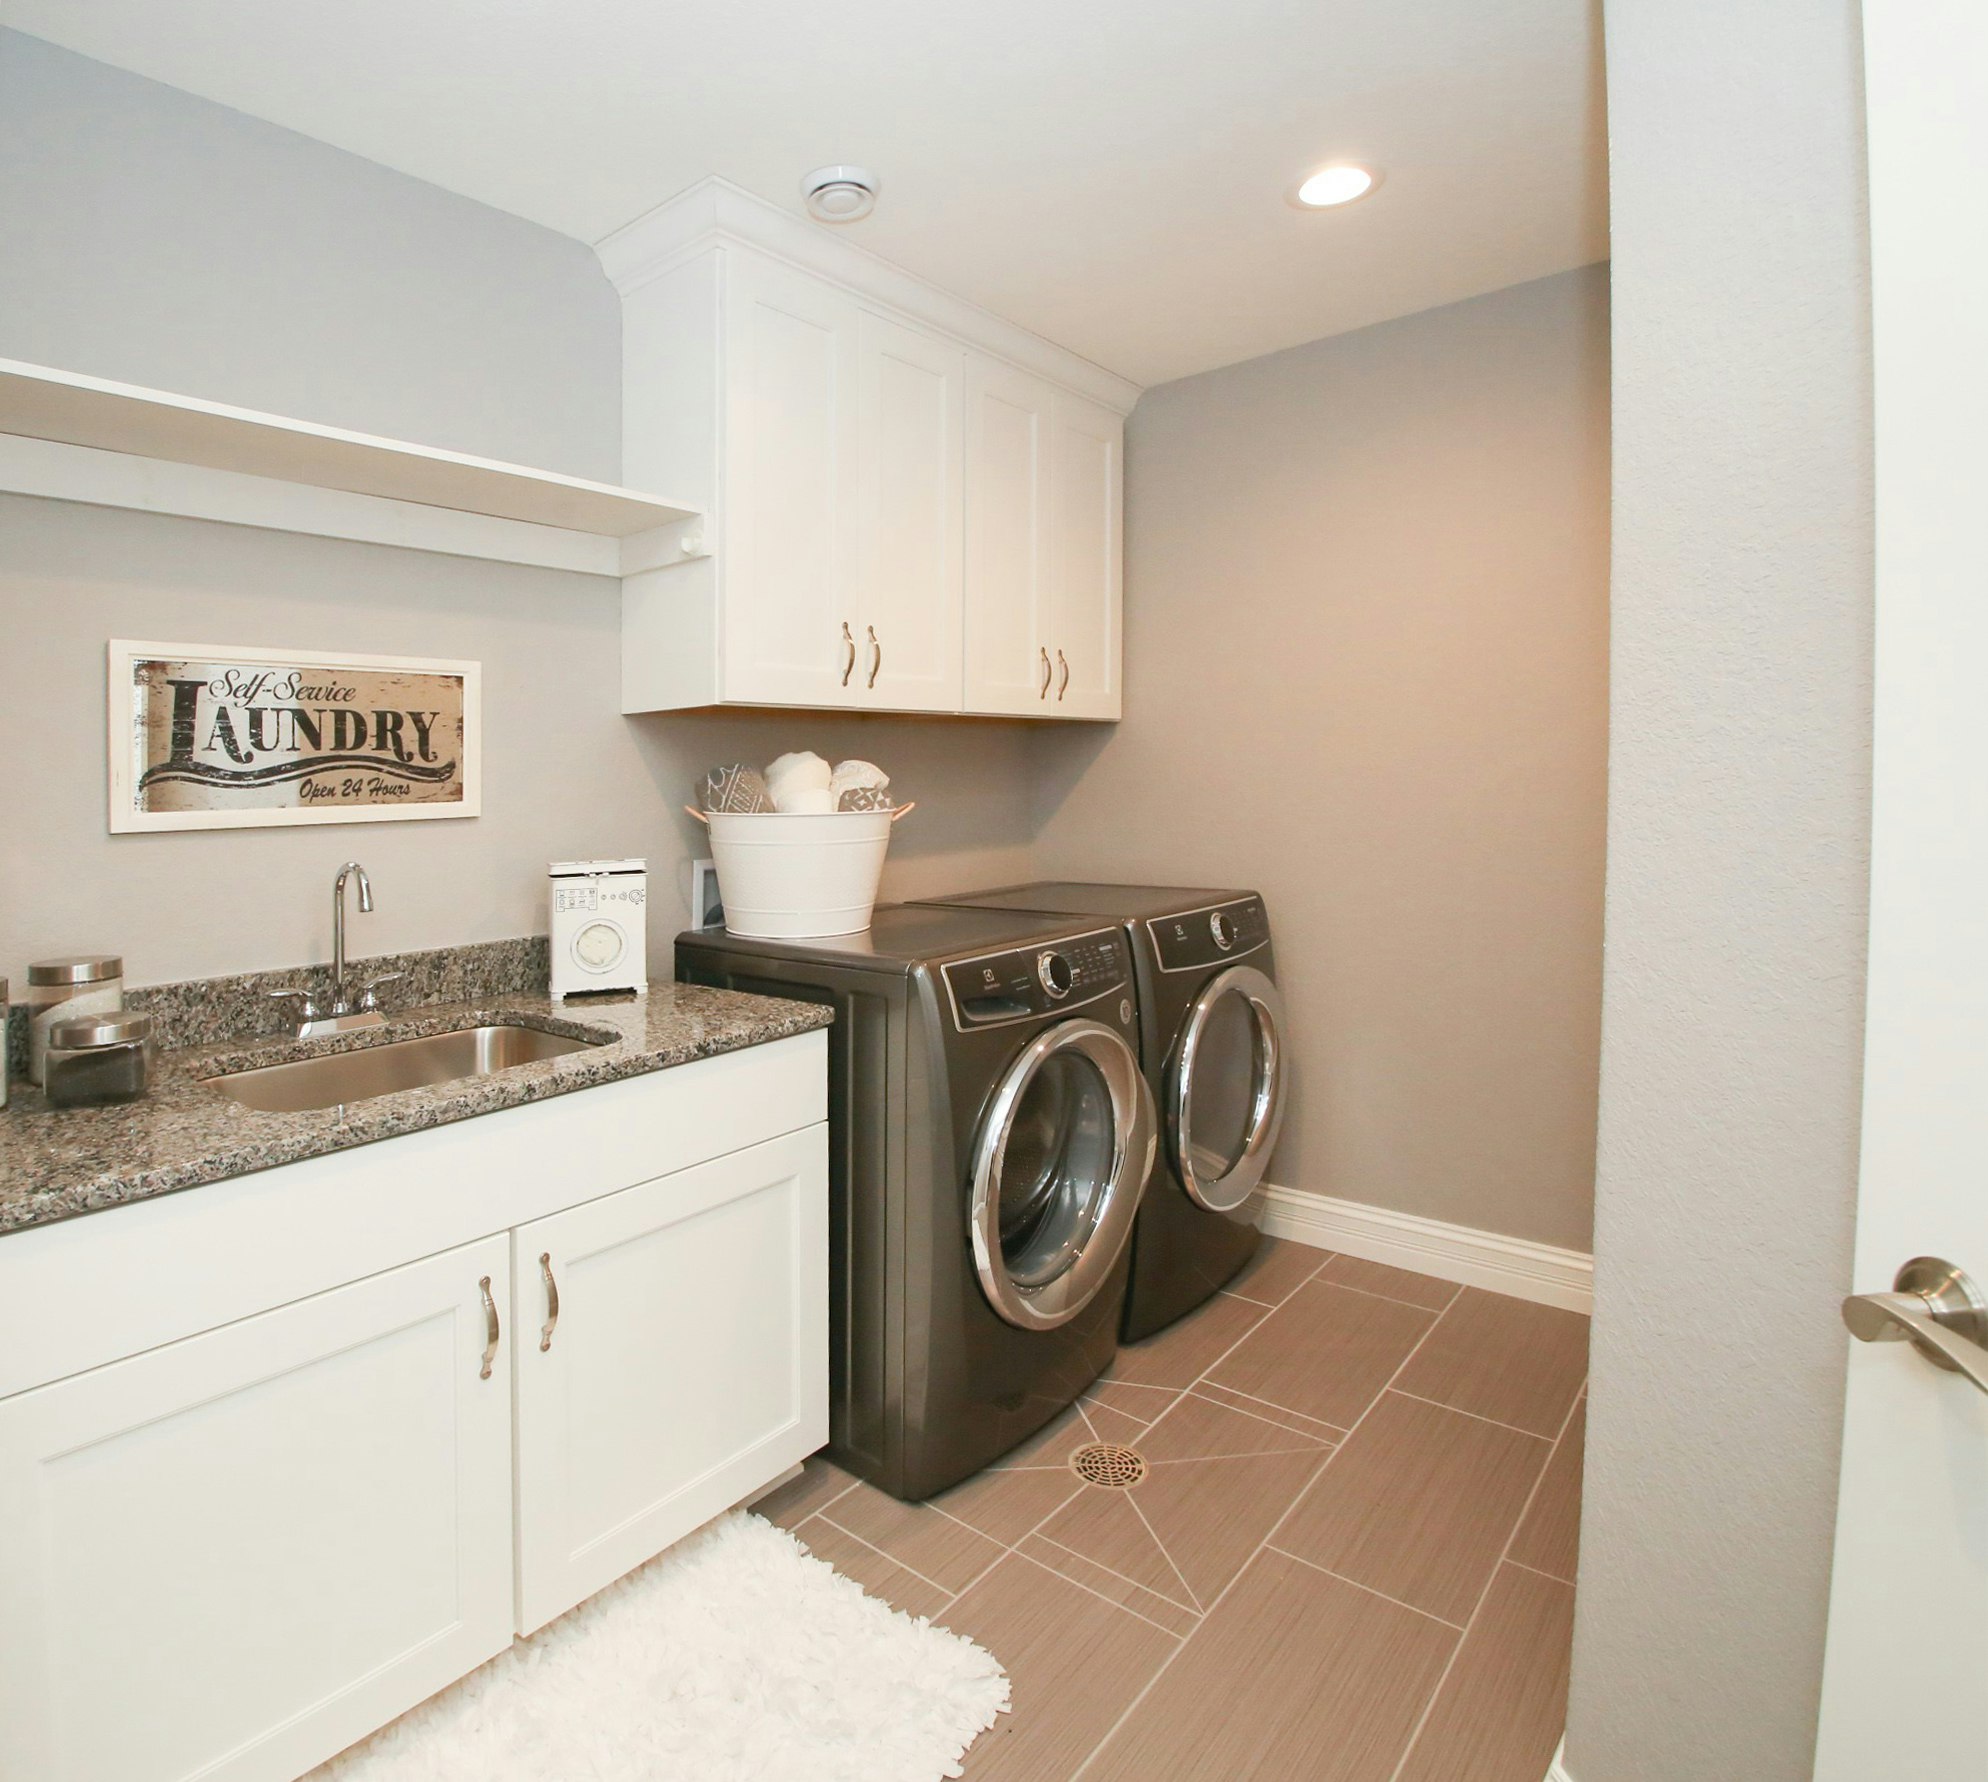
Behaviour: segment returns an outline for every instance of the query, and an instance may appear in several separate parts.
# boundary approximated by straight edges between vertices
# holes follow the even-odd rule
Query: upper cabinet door
[[[859,658],[854,677],[861,705],[903,710],[956,712],[961,708],[962,485],[964,350],[868,311],[859,317],[856,549]]]
[[[1053,399],[1050,456],[1050,542],[1053,682],[1048,701],[1051,716],[1116,720],[1121,714],[1123,420],[1117,415],[1058,390]]]
[[[859,310],[842,292],[742,249],[728,250],[724,304],[727,432],[721,534],[723,698],[728,701],[829,706],[861,703],[860,620],[853,597],[859,366]]]
[[[500,1235],[12,1397],[0,1405],[0,1777],[27,1781],[153,1782],[166,1777],[252,1782],[299,1775],[506,1648],[513,1632],[509,1241]]]
[[[1050,590],[1050,446],[1053,394],[1048,384],[992,359],[972,353],[967,365],[965,639],[964,710],[989,714],[1049,715],[1053,708]]]

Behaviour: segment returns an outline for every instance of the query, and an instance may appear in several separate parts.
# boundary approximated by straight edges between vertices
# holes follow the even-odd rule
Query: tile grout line
[[[1092,1595],[1109,1606],[1120,1609],[1137,1619],[1174,1639],[1178,1644],[1184,1644],[1189,1635],[1180,1634],[1134,1609],[1129,1605],[1120,1603],[1091,1587],[1019,1549],[1015,1549],[1011,1552],[1013,1557],[1021,1561],[1035,1566],[1062,1582]],[[1120,1575],[1112,1572],[1112,1576],[1116,1577]],[[1074,1555],[1080,1559],[1083,1555]],[[1134,1581],[1124,1580],[1129,1583]],[[1110,1568],[1099,1568],[1106,1570]]]
[[[1440,1306],[1431,1306],[1421,1302],[1408,1301],[1395,1295],[1382,1293],[1375,1289],[1359,1287],[1347,1282],[1320,1275],[1316,1277],[1320,1284],[1382,1300],[1439,1316],[1453,1305],[1462,1288],[1460,1284],[1455,1286],[1449,1298]]]
[[[1409,1603],[1288,1550],[1266,1542],[1262,1551],[1276,1554],[1419,1616],[1436,1622],[1461,1635],[1465,1630],[1463,1625]]]
[[[941,1606],[938,1613],[943,1614],[949,1612],[958,1601],[978,1584],[1010,1554],[1026,1559],[1027,1555],[1020,1552],[1020,1544],[1004,1544],[1002,1552]],[[1034,1525],[1024,1532],[1020,1539],[1024,1541],[1035,1535],[1066,1507],[1083,1488],[1082,1482],[1072,1474],[1072,1489]],[[1097,1439],[1095,1429],[1083,1407],[1083,1399],[1081,1393],[1072,1405],[1086,1430],[1091,1433],[1093,1440]],[[992,1541],[993,1537],[984,1535],[984,1531],[974,1530]],[[958,1523],[959,1518],[950,1518]],[[949,1513],[940,1510],[941,1515]],[[961,1521],[961,1526],[968,1526]]]
[[[1448,1411],[1547,1443],[1551,1446],[1557,1444],[1558,1437],[1545,1435],[1502,1420],[1493,1418],[1423,1395],[1411,1393],[1391,1386],[1388,1390],[1394,1395]]]
[[[1338,1444],[1316,1440],[1305,1447],[1239,1451],[1228,1453],[1189,1455],[1157,1460],[1142,1455],[1147,1467],[1172,1466],[1202,1464],[1238,1459],[1329,1452]]]
[[[1186,1578],[1132,1492],[1128,1490],[1122,1494],[1141,1522],[1155,1546],[1182,1585],[1197,1616],[1205,1613],[1198,1595]]]
[[[1256,1405],[1293,1417],[1319,1431],[1331,1431],[1330,1435],[1322,1435],[1317,1438],[1328,1445],[1338,1445],[1344,1441],[1347,1431],[1341,1427],[1276,1404],[1270,1401],[1203,1377],[1184,1396],[1197,1396],[1208,1402],[1298,1434],[1311,1434],[1311,1429],[1293,1429],[1242,1405],[1236,1405],[1201,1390],[1205,1386],[1214,1392],[1231,1393]]]
[[[1499,1563],[1510,1565],[1533,1573],[1547,1580],[1562,1584],[1571,1589],[1576,1587],[1576,1580],[1563,1577],[1557,1574],[1511,1557],[1507,1554]]]
[[[1345,1449],[1360,1426],[1441,1322],[1443,1314],[1439,1313],[1431,1321],[1405,1355],[1401,1362],[1347,1431],[1347,1439],[1328,1453],[1319,1467],[1254,1550],[1210,1604],[1200,1624],[1160,1666],[1073,1773],[1069,1782],[1078,1782],[1123,1727],[1180,1655],[1206,1627],[1225,1599],[1281,1530],[1296,1508],[1329,1470],[1334,1461]],[[1210,1366],[1218,1366],[1233,1350],[1233,1345]],[[1195,1382],[1206,1377],[1208,1369]]]
[[[809,1520],[820,1520],[847,1538],[929,1585],[933,1589],[943,1592],[949,1588],[940,1581],[929,1577],[894,1554],[859,1535],[817,1511]],[[799,1538],[799,1530],[791,1531]]]
[[[1223,1286],[1217,1291],[1229,1297],[1246,1300],[1273,1310],[1279,1307],[1301,1288],[1315,1278],[1322,1269],[1338,1256],[1339,1252],[1325,1251],[1309,1273],[1293,1285],[1280,1301],[1264,1301],[1231,1286]],[[1289,1242],[1295,1240],[1271,1240]]]
[[[1578,1390],[1570,1402],[1542,1465],[1513,1524],[1464,1627],[1464,1632],[1423,1708],[1400,1759],[1390,1775],[1389,1782],[1399,1782],[1443,1692],[1514,1543],[1530,1512],[1580,1400]]]
[[[851,1477],[848,1482],[820,1505],[810,1510],[799,1521],[804,1522],[820,1514],[833,1504],[840,1501],[856,1488],[859,1481]],[[751,1513],[759,1515],[765,1520],[772,1521],[771,1517],[766,1516],[756,1503],[743,1506]],[[791,1534],[800,1524],[789,1527],[785,1524],[774,1523]],[[812,1459],[816,1456],[810,1455],[805,1459]],[[804,1469],[806,1463],[804,1459],[803,1465]],[[802,1481],[792,1481],[797,1484]],[[774,1494],[768,1493],[769,1497]]]
[[[1406,1302],[1392,1301],[1387,1302],[1403,1305],[1407,1309],[1415,1310],[1429,1318],[1429,1324],[1417,1339],[1402,1362],[1392,1373],[1352,1425],[1344,1432],[1348,1439],[1383,1393],[1391,1388],[1407,1364],[1439,1325],[1449,1309],[1457,1303],[1463,1289],[1459,1288],[1458,1294],[1443,1309],[1437,1310],[1427,1307],[1408,1306]],[[1225,1391],[1237,1390],[1211,1378],[1215,1370],[1228,1360],[1235,1350],[1261,1330],[1270,1321],[1268,1317],[1261,1319],[1210,1363],[1182,1392],[1183,1396],[1191,1395],[1196,1387],[1205,1383],[1214,1385]],[[1338,1283],[1326,1282],[1316,1274],[1293,1291],[1293,1300],[1304,1285],[1318,1284],[1324,1286],[1337,1287]],[[1256,1401],[1301,1417],[1308,1417],[1309,1414],[1293,1410],[1289,1406],[1278,1405],[1268,1399],[1257,1399]],[[1288,1300],[1276,1310],[1280,1311],[1289,1306],[1292,1300]],[[1345,1288],[1341,1291],[1361,1292],[1359,1289]],[[1369,1294],[1364,1297],[1375,1298],[1385,1297]],[[1323,1422],[1322,1418],[1309,1420]],[[1245,1398],[1256,1395],[1244,1394]],[[1339,1445],[1344,1446],[1344,1438]]]
[[[1201,1618],[1201,1612],[1197,1610],[1190,1610],[1186,1606],[1175,1602],[1160,1592],[1093,1558],[1037,1530],[1032,1532],[1030,1537],[1052,1546],[1076,1559],[1101,1571],[1141,1591],[1155,1596],[1186,1613],[1191,1613],[1198,1624]],[[1023,1552],[1022,1557],[1034,1557]],[[1020,1547],[1015,1550],[1021,1552]]]

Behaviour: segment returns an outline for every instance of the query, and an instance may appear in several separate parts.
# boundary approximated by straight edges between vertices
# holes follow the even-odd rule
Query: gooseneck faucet
[[[345,937],[346,891],[348,879],[356,875],[359,897],[359,909],[362,914],[372,914],[374,906],[368,875],[362,865],[355,861],[349,861],[339,868],[334,882],[333,903],[333,949],[331,971],[331,1014],[335,1017],[354,1012],[346,991],[346,950]]]
[[[352,995],[347,982],[345,921],[347,880],[357,878],[360,914],[372,913],[374,905],[368,874],[358,862],[350,861],[341,866],[335,876],[333,898],[333,942],[328,1003],[321,1009],[311,991],[296,987],[268,991],[272,998],[295,998],[297,1003],[296,1037],[301,1039],[383,1024],[376,993],[379,987],[404,975],[397,971],[372,976]]]

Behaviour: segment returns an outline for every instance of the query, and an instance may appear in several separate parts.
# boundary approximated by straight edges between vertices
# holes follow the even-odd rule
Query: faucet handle
[[[405,977],[407,973],[398,970],[378,975],[367,980],[363,986],[356,1007],[361,1012],[376,1012],[379,1006],[376,993],[379,987]]]
[[[295,998],[299,1000],[298,1023],[300,1027],[318,1018],[319,1012],[312,993],[304,988],[282,988],[269,990],[264,994],[271,999]]]

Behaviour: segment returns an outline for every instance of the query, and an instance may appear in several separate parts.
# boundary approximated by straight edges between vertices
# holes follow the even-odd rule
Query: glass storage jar
[[[111,1014],[122,1008],[123,964],[120,956],[94,954],[32,963],[28,969],[26,1004],[30,1026],[28,1070],[29,1080],[42,1084],[49,1029],[56,1022],[78,1016]]]
[[[147,1092],[155,1047],[153,1017],[144,1013],[120,1012],[105,1015],[73,1017],[50,1026],[44,1058],[44,1088],[51,1107],[71,1107],[137,1100]]]

